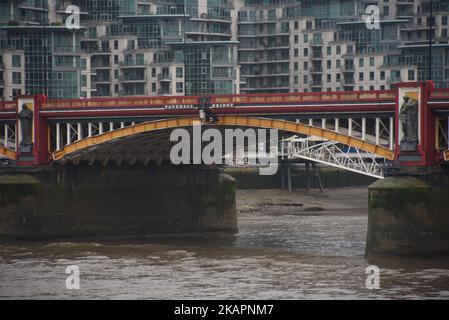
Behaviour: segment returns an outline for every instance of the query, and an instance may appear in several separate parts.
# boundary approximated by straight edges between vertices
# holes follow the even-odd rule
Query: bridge
[[[237,226],[235,199],[235,181],[212,166],[168,166],[173,143],[170,139],[171,131],[180,128],[190,129],[200,122],[203,128],[214,128],[222,132],[228,128],[251,128],[276,129],[280,136],[279,157],[290,160],[298,159],[332,166],[378,178],[369,191],[369,222],[367,253],[412,253],[449,252],[448,177],[446,168],[449,161],[448,121],[449,117],[449,89],[435,89],[432,82],[397,84],[394,90],[308,93],[192,96],[129,97],[64,100],[47,100],[43,95],[21,96],[15,101],[0,102],[0,158],[6,159],[4,169],[0,169],[0,211],[6,218],[0,220],[0,237],[26,237],[139,235],[144,236],[155,233],[207,230],[235,230]],[[435,193],[434,188],[411,176],[424,175],[443,182],[444,188]],[[401,176],[385,177],[384,164],[395,169]]]
[[[310,153],[298,152],[288,155],[331,165],[382,178],[377,162],[394,161],[406,166],[434,166],[449,160],[448,129],[449,105],[449,89],[433,89],[431,84],[404,83],[395,90],[379,91],[235,95],[211,95],[205,108],[216,117],[216,121],[204,125],[219,127],[244,127],[278,129],[284,137],[295,135],[303,137],[312,136],[322,138],[325,147],[333,144],[334,148],[305,148]],[[199,120],[199,109],[204,97],[182,96],[107,98],[69,100],[47,100],[39,96],[21,96],[17,101],[0,103],[0,156],[14,160],[17,166],[40,166],[52,163],[65,164],[93,163],[98,162],[105,165],[109,163],[126,164],[157,162],[168,160],[170,147],[169,134],[172,129],[192,126],[194,122]],[[420,141],[417,150],[400,155],[399,109],[401,104],[399,98],[405,91],[420,101]],[[24,103],[33,111],[33,150],[20,150],[19,113]],[[360,165],[351,167],[342,163],[354,164],[353,155],[359,155]],[[343,149],[351,151],[338,161]],[[374,164],[375,174],[365,168]],[[320,151],[321,158],[317,157],[316,149]]]

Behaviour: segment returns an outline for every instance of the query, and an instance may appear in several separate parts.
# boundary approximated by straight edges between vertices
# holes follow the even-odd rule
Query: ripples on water
[[[400,259],[366,260],[364,254],[367,220],[366,215],[339,216],[265,216],[256,215],[239,217],[240,233],[236,236],[227,235],[178,237],[135,242],[75,243],[70,242],[0,245],[0,298],[87,299],[310,299],[359,298],[363,299],[398,298],[410,299],[425,298],[449,298],[449,260]],[[381,289],[374,292],[366,289],[365,283],[366,279],[365,268],[370,264],[377,264],[381,269]],[[78,265],[81,275],[81,288],[78,292],[65,289],[65,268],[70,265]]]

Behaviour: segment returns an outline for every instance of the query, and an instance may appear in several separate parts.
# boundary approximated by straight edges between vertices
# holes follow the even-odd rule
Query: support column
[[[77,140],[79,141],[83,139],[83,136],[82,125],[83,124],[79,123],[77,125]]]
[[[8,145],[8,138],[9,134],[8,129],[9,128],[7,124],[5,124],[4,129],[4,145],[7,149]]]
[[[56,123],[56,149],[57,151],[61,150],[61,132],[60,123]]]
[[[366,118],[362,118],[362,140],[366,140]]]
[[[89,138],[92,137],[93,133],[93,126],[91,122],[89,122],[88,125],[88,136]]]
[[[70,123],[68,123],[66,124],[67,134],[67,144],[65,145],[70,145],[71,143],[71,127]]]
[[[310,189],[310,162],[307,161],[305,164],[306,174],[306,191],[309,191]]]
[[[394,150],[394,131],[395,133],[394,126],[394,119],[392,116],[389,120],[389,137],[390,149],[393,150]]]
[[[375,140],[377,145],[380,145],[380,118],[376,118],[375,121]]]

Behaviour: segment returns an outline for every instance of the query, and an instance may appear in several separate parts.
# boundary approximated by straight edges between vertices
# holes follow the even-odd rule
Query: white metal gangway
[[[346,146],[334,141],[325,141],[311,137],[303,138],[292,137],[281,141],[280,152],[282,159],[302,159],[311,161],[342,169],[358,173],[379,179],[383,179],[384,177],[382,166],[387,160],[376,155],[354,147]]]

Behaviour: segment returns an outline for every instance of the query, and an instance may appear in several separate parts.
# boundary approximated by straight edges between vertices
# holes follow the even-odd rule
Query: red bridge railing
[[[352,92],[300,93],[272,94],[259,94],[237,95],[204,95],[211,97],[211,104],[232,104],[259,103],[263,104],[276,103],[315,102],[337,102],[360,101],[377,101],[394,100],[395,95],[395,91],[374,91],[372,92],[358,91]],[[74,108],[107,107],[153,106],[176,105],[198,105],[200,96],[162,96],[157,97],[131,97],[109,98],[50,100],[43,103],[43,108]]]
[[[354,91],[305,93],[265,94],[229,95],[204,95],[211,97],[211,104],[244,104],[297,103],[330,102],[373,101],[395,101],[395,90],[387,90],[385,91]],[[171,105],[197,105],[201,96],[169,96],[143,97],[98,98],[86,99],[73,99],[51,100],[44,101],[42,107],[45,108],[80,108],[103,107],[132,107],[140,106],[144,107]],[[432,94],[432,99],[449,99],[449,89],[435,89]],[[0,101],[0,110],[9,109],[16,109],[16,101]]]
[[[3,109],[15,109],[17,104],[16,101],[0,101],[0,110]]]

